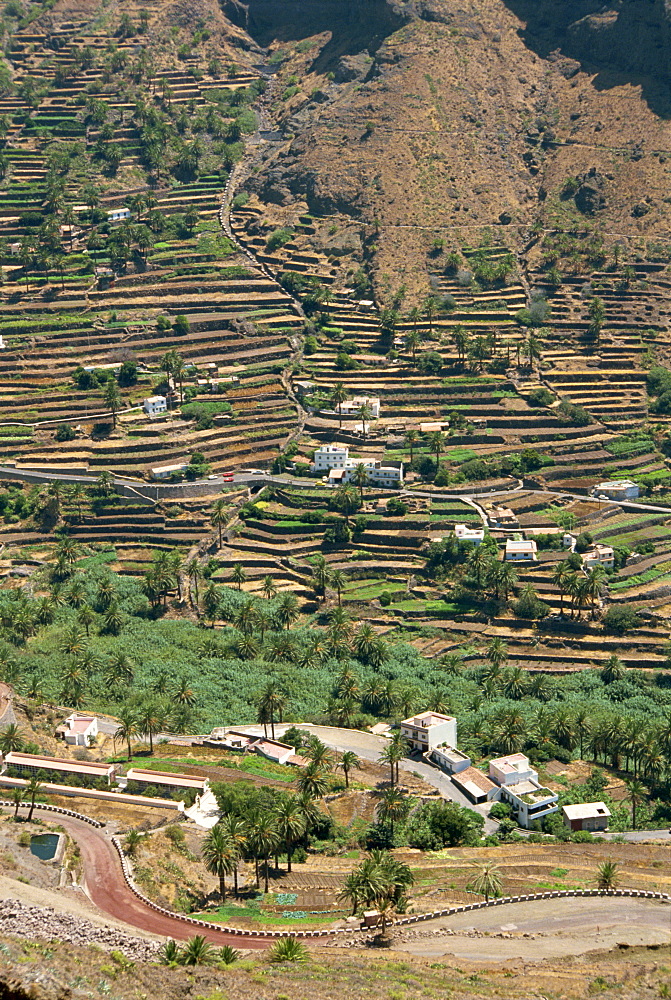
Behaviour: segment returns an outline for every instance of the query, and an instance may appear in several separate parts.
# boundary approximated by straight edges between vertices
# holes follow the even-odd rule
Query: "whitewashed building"
[[[457,744],[457,719],[437,712],[428,711],[407,719],[401,722],[401,734],[411,745],[415,749],[426,751],[432,750],[439,745],[446,744],[454,748]]]
[[[144,399],[143,404],[143,409],[145,413],[149,418],[153,418],[167,411],[167,401],[165,396],[156,395]]]

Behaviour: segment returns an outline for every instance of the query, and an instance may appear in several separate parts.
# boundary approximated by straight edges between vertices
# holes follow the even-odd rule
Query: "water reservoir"
[[[60,835],[56,833],[47,833],[32,836],[30,846],[31,853],[40,859],[45,861],[49,861],[54,859],[60,839]]]

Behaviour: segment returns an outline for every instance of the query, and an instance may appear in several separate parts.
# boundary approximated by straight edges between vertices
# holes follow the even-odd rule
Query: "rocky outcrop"
[[[638,73],[667,81],[671,80],[671,3],[667,0],[612,0],[608,3],[597,0],[503,0],[526,24],[526,37],[543,57],[559,46],[566,55],[596,68],[600,66],[626,73]]]

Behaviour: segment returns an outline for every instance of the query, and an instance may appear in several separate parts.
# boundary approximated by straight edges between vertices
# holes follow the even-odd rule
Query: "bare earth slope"
[[[279,74],[283,84],[290,76],[297,94],[277,100],[273,112],[295,138],[275,148],[274,159],[250,184],[267,203],[286,205],[303,200],[315,214],[340,213],[359,222],[379,273],[394,273],[411,286],[423,284],[427,251],[437,232],[463,246],[480,226],[506,225],[505,242],[521,251],[532,224],[562,228],[588,224],[609,236],[665,236],[668,231],[668,110],[664,86],[668,73],[668,12],[662,3],[620,3],[607,13],[599,3],[529,3],[524,0],[468,0],[458,5],[442,0],[414,4],[356,5],[369,13],[367,32],[345,3],[310,4],[311,18],[298,17],[298,5],[250,2],[245,21],[265,45],[274,33],[280,47],[293,53]],[[566,179],[577,176],[586,182],[586,198],[559,200]],[[305,37],[319,31],[311,49]]]

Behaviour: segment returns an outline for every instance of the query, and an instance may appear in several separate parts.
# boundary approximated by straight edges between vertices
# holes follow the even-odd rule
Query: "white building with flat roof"
[[[457,719],[437,712],[428,711],[407,719],[401,722],[401,733],[414,749],[429,751],[441,744],[447,744],[451,747],[457,747]]]
[[[450,774],[457,774],[471,767],[471,759],[465,754],[455,747],[445,744],[433,748],[430,753],[430,759],[445,771]]]
[[[534,540],[514,539],[506,539],[505,560],[509,562],[534,562],[537,558],[537,544]]]
[[[169,479],[174,473],[184,473],[188,466],[188,462],[182,462],[163,466],[155,467],[150,470],[152,479],[159,480]]]
[[[631,480],[623,479],[625,480],[610,481],[601,483],[595,485],[591,492],[593,496],[616,501],[621,500],[627,500],[639,498],[640,493],[640,489],[638,485]]]
[[[63,723],[56,728],[56,736],[61,738],[69,745],[88,747],[96,738],[98,734],[98,719],[94,716],[86,716],[73,713],[65,719]]]
[[[377,419],[380,415],[380,399],[377,397],[355,397],[338,404],[335,409],[335,412],[344,417],[355,417],[360,415],[361,408],[368,403],[371,411],[370,417]]]
[[[470,542],[476,545],[481,544],[484,540],[484,529],[482,528],[477,529],[471,528],[464,524],[455,524],[454,531],[455,536],[459,541]]]
[[[115,209],[107,211],[107,221],[110,223],[116,223],[130,220],[131,216],[131,212],[127,207]]]
[[[391,487],[398,486],[403,482],[404,474],[402,462],[397,466],[385,466],[380,461],[368,459],[360,459],[349,458],[349,450],[347,446],[333,445],[325,445],[315,450],[311,469],[312,473],[329,472],[329,482],[333,485],[338,485],[350,482],[358,465],[363,465],[371,485]]]
[[[596,567],[600,566],[606,569],[613,569],[615,556],[613,547],[597,544],[592,549],[582,554],[582,561],[583,567],[587,570],[591,570]]]
[[[550,814],[558,811],[558,794],[538,783],[538,772],[531,766],[528,758],[523,753],[516,753],[491,760],[489,766],[489,778],[500,788],[496,798],[510,805],[514,817],[521,827],[530,828],[534,822]]]
[[[143,404],[143,410],[148,417],[153,418],[167,411],[167,401],[165,396],[160,395],[156,395],[144,399]]]

